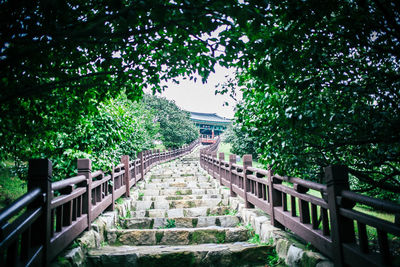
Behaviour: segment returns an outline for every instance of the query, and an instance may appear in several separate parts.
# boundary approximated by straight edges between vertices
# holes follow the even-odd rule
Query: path
[[[228,205],[229,190],[223,188],[199,167],[199,148],[195,152],[180,159],[154,167],[146,176],[146,181],[138,184],[138,199],[133,209],[128,214],[127,218],[120,218],[118,227],[107,232],[107,244],[99,249],[91,249],[88,254],[88,264],[92,266],[233,266],[249,266],[262,265],[262,260],[267,258],[268,251],[266,247],[248,243],[249,236],[248,231],[241,223],[241,219]]]

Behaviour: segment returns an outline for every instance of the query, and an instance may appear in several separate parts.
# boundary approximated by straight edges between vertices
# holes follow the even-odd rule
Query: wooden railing
[[[325,179],[326,185],[291,177],[282,176],[274,174],[271,169],[266,170],[252,167],[252,155],[243,155],[243,166],[236,164],[236,155],[229,155],[229,161],[225,161],[225,153],[220,153],[217,159],[216,146],[201,150],[200,161],[202,168],[206,170],[223,185],[229,187],[231,196],[239,196],[244,199],[247,208],[257,207],[270,215],[272,225],[284,229],[288,229],[315,247],[324,254],[333,260],[335,266],[400,266],[399,256],[400,216],[400,205],[358,194],[349,190],[348,172],[346,166],[330,166],[325,168]],[[352,209],[358,203],[394,215],[394,223]],[[373,230],[368,234],[367,229]],[[313,194],[307,193],[312,190]]]
[[[74,177],[52,183],[52,162],[46,159],[35,159],[29,161],[28,178],[28,192],[0,212],[0,266],[46,266],[59,253],[64,249],[79,235],[86,229],[90,229],[92,221],[98,217],[104,210],[114,210],[114,201],[123,195],[129,197],[131,187],[144,178],[144,176],[154,165],[177,158],[192,151],[199,141],[197,140],[189,145],[178,149],[161,152],[157,150],[140,152],[137,159],[129,160],[129,156],[123,156],[119,165],[112,167],[111,173],[106,174],[102,171],[92,172],[90,159],[78,159],[78,174]]]

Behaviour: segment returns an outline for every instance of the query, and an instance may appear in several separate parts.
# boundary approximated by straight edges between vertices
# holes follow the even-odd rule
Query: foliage
[[[199,74],[204,81],[213,70],[217,59],[212,56],[218,48],[215,38],[208,34],[227,21],[224,10],[228,4],[234,4],[234,1],[164,1],[160,0],[148,1],[78,1],[22,1],[0,1],[0,74],[0,159],[12,158],[19,165],[24,166],[20,155],[27,153],[26,158],[37,154],[35,146],[37,141],[50,139],[63,140],[87,117],[95,117],[102,102],[117,98],[124,91],[130,100],[139,100],[145,88],[157,91],[163,90],[162,82],[181,76]],[[69,154],[79,156],[75,147]],[[60,136],[55,136],[56,131]]]
[[[239,15],[232,14],[238,26],[223,34],[231,37],[232,46],[225,52],[229,53],[241,48],[243,55],[235,64],[241,70],[237,85],[243,89],[243,102],[239,106],[235,118],[241,129],[257,141],[257,152],[262,154],[262,160],[273,165],[276,172],[288,175],[298,175],[314,180],[321,180],[323,167],[332,164],[347,165],[352,176],[352,187],[360,191],[369,191],[373,195],[380,195],[383,189],[397,194],[382,193],[381,197],[396,199],[400,190],[400,107],[399,73],[400,55],[399,26],[400,4],[395,1],[352,1],[326,2],[322,5],[317,1],[272,1],[262,2],[249,0],[243,2],[245,7]]]
[[[112,164],[118,164],[121,156],[126,155],[134,157],[136,152],[152,148],[152,142],[158,131],[158,125],[153,123],[153,115],[151,111],[145,108],[143,104],[129,101],[123,93],[119,98],[109,100],[99,104],[97,107],[97,112],[89,116],[82,116],[76,125],[63,128],[61,124],[59,129],[47,130],[45,133],[46,138],[31,139],[29,146],[26,144],[23,151],[24,142],[19,144],[19,150],[11,154],[19,161],[25,162],[30,158],[40,157],[45,158],[49,158],[53,164],[53,170],[54,180],[57,180],[76,175],[76,158],[88,158],[92,160],[92,164],[93,170],[101,169],[105,171],[110,169]]]
[[[188,112],[182,110],[176,105],[174,101],[167,100],[166,98],[157,97],[148,95],[144,95],[143,101],[148,108],[154,110],[155,114],[155,119],[160,125],[160,137],[164,145],[168,148],[175,148],[191,142],[198,138],[198,130],[190,119],[190,116]]]
[[[0,166],[0,210],[14,201],[19,197],[26,193],[27,189],[26,182],[14,176],[10,172],[10,162],[4,166]]]
[[[165,227],[168,228],[174,228],[176,227],[175,220],[173,219],[167,219],[166,223],[167,221],[167,223]]]
[[[241,124],[234,123],[233,125],[229,126],[225,133],[225,142],[229,142],[232,146],[231,151],[234,154],[242,156],[245,154],[251,154],[254,160],[258,160],[257,147],[257,138],[253,137],[250,133],[242,129]]]
[[[97,136],[87,118],[96,118],[102,102],[117,98],[122,91],[131,99],[139,99],[148,86],[153,92],[162,90],[161,82],[181,76],[193,76],[196,72],[205,81],[217,62],[224,66],[235,66],[238,70],[238,81],[231,80],[220,92],[227,92],[229,87],[241,86],[243,93],[243,102],[239,105],[236,116],[239,134],[247,133],[243,140],[252,140],[263,161],[273,165],[277,172],[289,175],[298,175],[314,180],[321,179],[324,165],[339,164],[348,166],[352,177],[352,187],[376,195],[382,189],[394,193],[400,193],[400,98],[399,86],[400,4],[396,1],[326,1],[322,5],[320,1],[257,0],[141,1],[78,1],[4,1],[0,3],[0,74],[0,159],[12,157],[19,167],[30,156],[46,156],[51,151],[57,151],[56,155],[63,155],[70,136],[88,137],[75,128],[85,120],[90,133]],[[108,136],[98,136],[101,149],[85,150],[91,146],[80,142],[85,149],[68,145],[72,150],[64,154],[70,157],[93,155],[89,152],[112,150],[111,157],[125,149],[106,143]],[[192,139],[190,132],[174,137],[173,132],[187,125],[174,124],[174,128],[160,126],[168,131],[162,138],[168,148],[184,143],[181,139]],[[219,35],[216,39],[209,34],[218,29]],[[103,160],[107,157],[100,152],[98,157]],[[55,160],[61,163],[61,157]]]

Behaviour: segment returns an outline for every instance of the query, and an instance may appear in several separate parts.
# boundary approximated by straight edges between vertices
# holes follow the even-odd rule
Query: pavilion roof
[[[231,123],[231,120],[220,116],[215,113],[206,113],[194,112],[190,112],[191,116],[191,119],[195,121],[207,122],[214,123],[218,123],[227,124]]]

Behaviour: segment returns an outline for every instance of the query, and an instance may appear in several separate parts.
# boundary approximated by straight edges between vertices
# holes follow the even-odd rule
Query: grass
[[[166,150],[166,148],[164,144],[156,144],[154,148],[155,149],[160,149],[158,150],[162,151]]]
[[[219,153],[224,153],[225,159],[227,162],[229,159],[229,155],[234,153],[231,152],[232,146],[230,143],[221,142],[218,149],[218,155],[219,157]],[[255,160],[252,161],[252,166],[258,168],[264,168],[264,165]],[[243,162],[241,157],[240,161],[237,162],[237,164],[243,166]]]
[[[176,226],[176,224],[175,219],[167,219],[167,224],[164,226],[159,227],[158,229],[164,229],[175,228]]]
[[[138,196],[138,200],[141,201],[143,200],[144,193],[143,192],[139,192]]]
[[[26,181],[24,181],[15,176],[11,175],[11,170],[12,163],[7,161],[2,163],[3,166],[0,169],[0,210],[9,205],[13,202],[18,198],[27,192],[27,185]]]
[[[394,223],[395,222],[395,218],[394,214],[390,214],[383,212],[377,211],[363,205],[357,204],[353,209],[356,211],[378,218],[384,220]],[[233,154],[231,152],[232,147],[230,143],[226,143],[222,142],[219,147],[219,153],[223,152],[225,155],[225,160],[229,160],[229,154]],[[369,239],[373,239],[377,236],[375,228],[369,227],[367,225],[367,231]],[[308,194],[316,197],[321,198],[321,193],[318,191],[310,189],[307,193]],[[265,167],[260,163],[254,160],[252,166],[259,168],[265,169]],[[287,195],[287,207],[289,212],[291,209],[291,204],[290,197],[291,196]],[[299,215],[298,199],[296,197],[296,216],[300,216]],[[283,185],[293,188],[292,184],[283,181]],[[321,213],[320,208],[317,208],[317,216],[319,219]],[[243,165],[243,161],[236,163],[239,165]],[[358,230],[356,224],[355,228],[356,234]],[[319,226],[320,230],[322,227],[322,223]],[[310,214],[311,216],[311,209]]]

